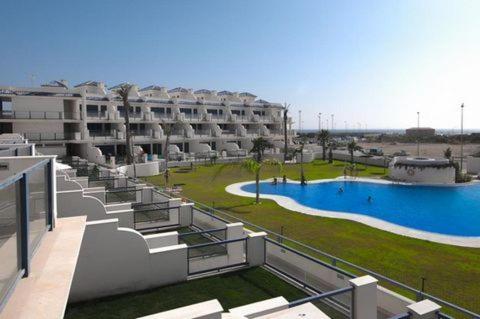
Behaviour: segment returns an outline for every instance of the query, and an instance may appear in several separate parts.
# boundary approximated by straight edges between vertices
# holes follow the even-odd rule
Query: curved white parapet
[[[332,218],[345,219],[362,223],[366,225],[397,234],[414,238],[445,244],[466,247],[471,247],[480,248],[480,237],[456,236],[446,235],[413,229],[388,222],[372,217],[360,214],[341,212],[343,213],[318,209],[302,205],[295,200],[289,197],[279,195],[265,194],[260,194],[261,198],[269,199],[273,200],[283,207],[290,210],[309,215]],[[247,192],[242,190],[242,186],[254,183],[254,181],[249,181],[229,185],[224,189],[229,193],[236,195],[255,198],[255,193]],[[366,182],[388,184],[400,184],[389,181],[362,178],[350,179],[355,182]],[[343,176],[336,179],[328,179],[309,181],[309,184],[318,183],[324,183],[333,181],[344,180]],[[301,182],[288,180],[289,183],[299,184]],[[261,180],[261,182],[267,182],[273,179]],[[400,183],[407,185],[407,183]]]

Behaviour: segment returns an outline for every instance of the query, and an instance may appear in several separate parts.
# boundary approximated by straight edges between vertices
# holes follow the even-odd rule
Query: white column
[[[437,313],[440,311],[441,307],[435,303],[429,300],[424,300],[407,306],[408,309],[412,319],[436,319],[437,317]]]
[[[353,298],[352,308],[351,310],[353,313],[353,319],[377,319],[377,281],[374,277],[367,275],[350,280],[350,284],[354,287],[352,298]]]

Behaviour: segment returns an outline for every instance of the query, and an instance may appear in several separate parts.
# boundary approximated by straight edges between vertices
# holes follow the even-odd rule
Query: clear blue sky
[[[206,88],[220,90],[249,91],[267,100],[291,103],[296,121],[299,108],[303,110],[304,128],[318,128],[317,113],[335,114],[335,128],[352,127],[367,124],[369,128],[400,128],[415,125],[417,111],[421,111],[421,125],[445,128],[459,128],[459,104],[465,102],[466,128],[480,128],[480,1],[385,1],[281,1],[277,0],[255,1],[172,1],[21,1],[3,0],[1,5],[0,32],[2,43],[0,58],[0,85],[30,85],[30,74],[36,74],[36,85],[54,79],[66,78],[73,85],[85,80],[101,80],[112,86],[123,80],[143,86],[154,84],[170,87]]]

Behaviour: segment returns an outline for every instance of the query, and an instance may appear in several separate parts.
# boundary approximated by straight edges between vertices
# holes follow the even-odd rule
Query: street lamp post
[[[420,156],[420,129],[419,131],[420,125],[420,112],[417,112],[417,156]]]
[[[320,132],[322,128],[321,119],[321,117],[322,113],[319,113],[318,116],[319,131]]]
[[[331,114],[331,128],[333,132],[334,126],[334,114]]]

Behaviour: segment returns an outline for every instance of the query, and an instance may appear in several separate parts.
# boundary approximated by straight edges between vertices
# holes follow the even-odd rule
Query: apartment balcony
[[[38,133],[31,132],[27,133],[24,133],[24,138],[29,140],[30,141],[40,142],[43,141],[57,141],[74,140],[78,140],[80,136],[80,132],[69,133],[57,132],[59,133],[48,132],[44,132]]]
[[[162,120],[160,121],[166,120],[164,121],[171,120],[169,121],[173,120],[173,114],[169,113],[170,114],[165,113],[153,112],[151,112],[153,121],[154,120]]]
[[[91,119],[102,120],[106,120],[110,118],[112,118],[113,117],[108,115],[110,114],[105,111],[87,111],[87,120],[93,120]]]
[[[204,129],[202,130],[195,130],[194,132],[195,136],[202,137],[211,137],[212,135],[212,130],[210,129]]]
[[[90,138],[94,140],[95,141],[106,141],[111,140],[122,139],[123,137],[123,132],[113,131],[100,132],[90,131],[89,134]]]
[[[40,119],[51,120],[80,120],[80,113],[73,112],[51,111],[0,111],[0,119],[29,119],[36,120]]]
[[[227,116],[225,115],[220,115],[210,114],[211,116],[211,121],[220,122],[227,121]]]

